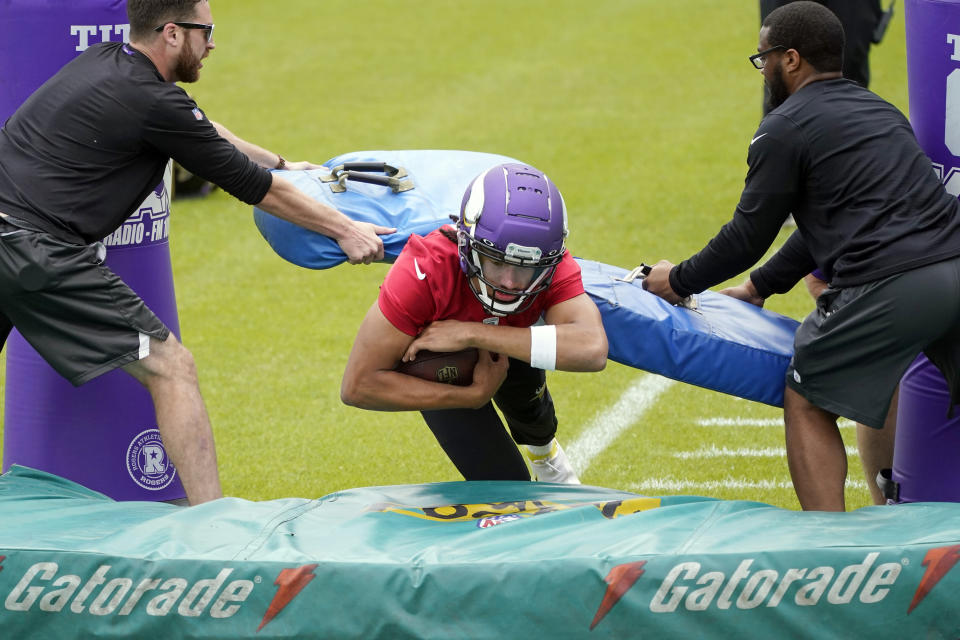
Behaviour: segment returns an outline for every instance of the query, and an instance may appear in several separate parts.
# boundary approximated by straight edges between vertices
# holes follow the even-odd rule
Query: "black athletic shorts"
[[[787,384],[817,407],[875,428],[882,428],[894,390],[909,365],[921,351],[943,372],[950,387],[954,404],[960,397],[960,258],[954,258],[862,285],[837,289],[828,288],[818,297],[816,309],[804,320],[795,337],[795,353],[787,372]]]
[[[170,331],[131,289],[112,271],[102,264],[105,252],[101,244],[81,245],[64,242],[46,233],[20,228],[0,219],[0,337],[5,338],[12,324],[58,373],[77,386],[109,371],[145,357],[149,352],[149,336],[164,342]]]

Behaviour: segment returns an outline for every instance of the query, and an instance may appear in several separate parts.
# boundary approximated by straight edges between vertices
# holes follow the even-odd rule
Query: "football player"
[[[567,223],[563,198],[551,180],[541,172],[523,164],[505,164],[491,168],[476,178],[466,190],[455,226],[445,226],[423,237],[413,235],[385,278],[378,297],[361,324],[342,380],[341,399],[348,405],[375,410],[419,410],[444,451],[466,480],[530,480],[530,473],[516,444],[523,445],[537,481],[580,483],[556,438],[557,422],[553,401],[546,385],[545,370],[600,371],[607,359],[607,342],[598,309],[584,291],[579,267],[566,249]],[[400,362],[414,360],[420,350],[453,352],[476,347],[480,353],[470,386],[456,386],[425,380],[395,371]],[[493,405],[501,410],[509,429],[508,435]]]

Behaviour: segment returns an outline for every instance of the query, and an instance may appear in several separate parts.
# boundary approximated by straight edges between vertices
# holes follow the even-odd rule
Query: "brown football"
[[[471,348],[460,351],[454,352],[437,352],[422,350],[417,353],[414,361],[402,362],[396,367],[396,371],[426,380],[460,386],[468,386],[472,383],[473,371],[478,359],[478,353],[476,349]]]

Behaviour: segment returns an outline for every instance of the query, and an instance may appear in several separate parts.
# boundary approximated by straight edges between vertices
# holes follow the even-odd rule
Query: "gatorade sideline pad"
[[[16,466],[0,478],[0,616],[4,637],[352,637],[356,638],[645,637],[698,637],[708,630],[717,637],[829,637],[852,634],[871,638],[956,637],[960,624],[955,595],[960,584],[960,504],[925,503],[867,508],[845,514],[792,512],[760,503],[681,496],[654,498],[604,488],[521,482],[460,482],[352,489],[314,500],[293,498],[262,502],[222,499],[187,509],[149,501],[120,503],[58,477]]]
[[[793,352],[793,336],[799,322],[723,295],[708,291],[694,297],[697,309],[675,307],[642,289],[640,280],[623,282],[628,270],[580,259],[585,289],[599,308],[609,340],[609,359],[702,387],[782,407],[785,371]],[[347,163],[385,163],[395,169],[403,168],[396,178],[397,189],[347,180],[340,182],[324,182],[330,171],[278,172],[314,199],[334,207],[354,219],[397,228],[397,233],[384,236],[385,262],[394,262],[411,234],[424,235],[450,222],[450,215],[458,215],[463,193],[473,178],[494,165],[518,161],[505,156],[465,151],[408,150],[404,151],[360,151],[337,156],[324,164],[331,170]],[[300,266],[319,270],[344,263],[346,257],[332,238],[296,226],[255,208],[254,218],[260,232],[280,257]]]

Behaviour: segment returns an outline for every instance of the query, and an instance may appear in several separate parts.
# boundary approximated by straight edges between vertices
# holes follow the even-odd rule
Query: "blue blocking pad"
[[[712,291],[693,296],[697,309],[674,306],[643,289],[641,279],[625,282],[628,270],[579,258],[585,289],[599,308],[609,341],[609,358],[614,361],[691,384],[775,406],[782,406],[786,369],[793,355],[793,338],[799,324],[796,320]]]
[[[345,191],[335,192],[341,183],[321,181],[331,173],[324,170],[302,171],[276,171],[275,175],[288,179],[309,196],[341,211],[352,219],[397,228],[395,233],[383,236],[385,254],[383,262],[392,263],[402,250],[411,234],[424,235],[451,221],[449,216],[458,214],[464,192],[473,179],[492,166],[520,161],[505,156],[478,152],[443,150],[401,150],[397,151],[361,151],[344,154],[331,159],[323,165],[332,169],[348,163],[385,163],[391,167],[403,170],[396,180],[409,190],[396,191],[388,186],[361,182],[351,179],[345,181]],[[254,220],[260,232],[277,254],[296,265],[313,269],[326,269],[346,261],[346,257],[335,240],[280,219],[255,207]],[[364,175],[386,177],[383,172],[360,170]]]

